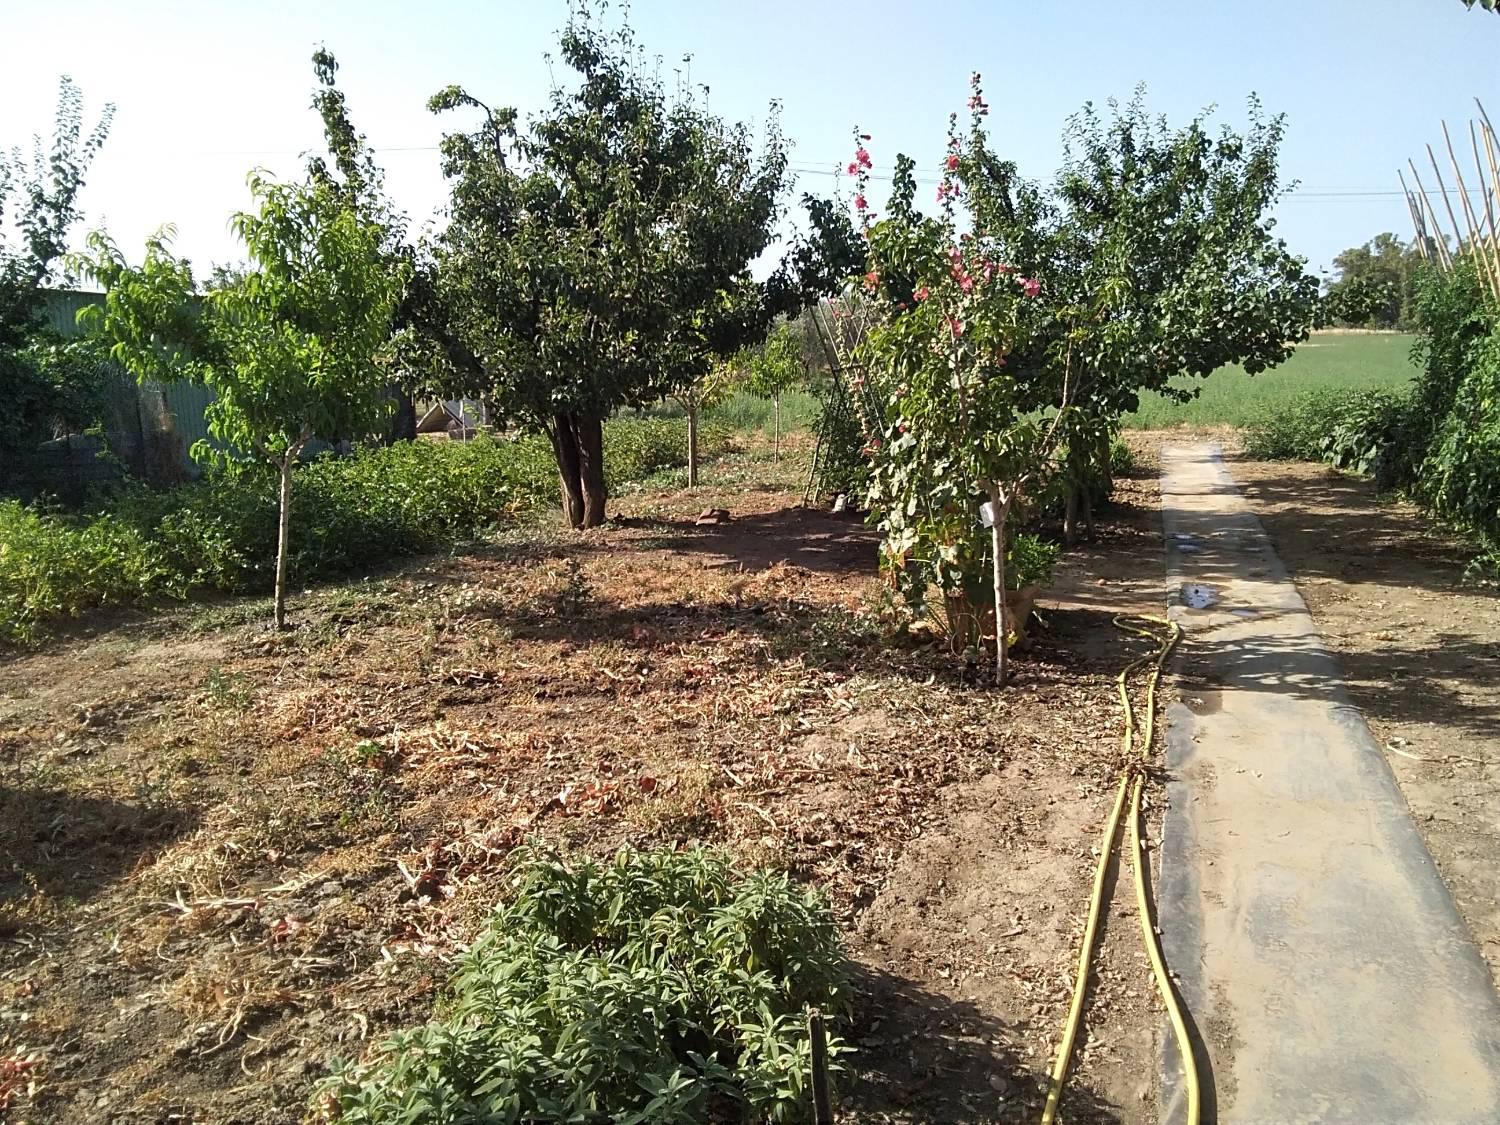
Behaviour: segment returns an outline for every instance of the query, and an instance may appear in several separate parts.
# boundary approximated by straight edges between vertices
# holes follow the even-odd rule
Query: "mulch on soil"
[[[21,1076],[6,1089],[15,1121],[297,1121],[330,1057],[357,1055],[392,1029],[424,1019],[456,953],[494,903],[508,850],[531,833],[592,853],[637,845],[715,843],[749,863],[781,865],[824,888],[848,934],[861,978],[843,1120],[1008,1122],[1033,1112],[1067,995],[1097,834],[1119,759],[1113,674],[1135,649],[1109,626],[1113,611],[1152,608],[1161,600],[1154,481],[1122,482],[1121,503],[1096,546],[1068,555],[1013,687],[1002,693],[931,643],[889,640],[880,622],[874,534],[855,518],[798,509],[790,464],[768,487],[733,479],[690,495],[646,492],[620,500],[612,526],[579,536],[519,531],[483,548],[301,596],[295,632],[271,635],[241,607],[186,610],[10,659],[0,674],[0,1056]],[[1110,914],[1120,934],[1100,968],[1089,1038],[1067,1105],[1070,1120],[1147,1121],[1157,1018],[1126,906]],[[704,507],[727,508],[729,521],[698,526]]]

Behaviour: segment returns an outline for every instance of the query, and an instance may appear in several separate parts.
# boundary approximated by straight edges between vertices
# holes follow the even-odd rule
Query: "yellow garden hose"
[[[1193,1052],[1180,1006],[1167,971],[1150,910],[1140,832],[1144,771],[1153,744],[1156,691],[1167,659],[1181,637],[1181,627],[1166,618],[1142,615],[1121,615],[1113,620],[1117,628],[1156,641],[1156,650],[1125,665],[1116,679],[1124,715],[1122,747],[1126,764],[1109,819],[1103,833],[1073,991],[1063,1035],[1051,1073],[1048,1093],[1041,1125],[1052,1125],[1058,1110],[1081,1019],[1103,902],[1107,871],[1117,838],[1121,816],[1129,797],[1131,855],[1142,935],[1158,988],[1168,1012],[1181,1059],[1188,1098],[1187,1125],[1199,1125],[1200,1089]],[[1136,719],[1129,692],[1129,677],[1138,669],[1148,664],[1153,667],[1147,685],[1139,759],[1135,754]]]

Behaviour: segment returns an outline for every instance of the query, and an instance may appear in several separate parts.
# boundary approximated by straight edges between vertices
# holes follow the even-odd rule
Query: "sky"
[[[1465,131],[1477,96],[1500,114],[1500,17],[1447,0],[1264,0],[1251,4],[1186,0],[950,0],[941,3],[637,0],[628,13],[639,39],[669,75],[689,55],[691,81],[707,85],[713,112],[762,127],[773,99],[780,103],[799,191],[833,191],[832,169],[848,161],[855,126],[869,133],[877,176],[903,151],[934,170],[943,152],[948,113],[963,110],[970,71],[984,73],[993,145],[1030,177],[1048,179],[1058,164],[1064,120],[1085,102],[1127,97],[1145,82],[1148,108],[1179,124],[1211,105],[1219,121],[1242,127],[1249,94],[1288,119],[1281,171],[1300,187],[1277,208],[1277,232],[1319,272],[1341,251],[1386,230],[1412,235],[1395,170],[1441,141],[1441,121]],[[242,257],[226,220],[250,202],[244,180],[252,167],[294,177],[321,142],[309,55],[321,43],[335,53],[354,122],[378,149],[390,194],[417,227],[439,218],[447,194],[434,146],[459,119],[425,111],[428,96],[455,82],[488,103],[538,110],[565,69],[546,60],[567,14],[565,0],[455,2],[224,0],[0,1],[0,148],[29,147],[33,133],[50,134],[58,77],[67,73],[82,87],[89,121],[105,101],[116,104],[114,128],[88,176],[79,231],[104,226],[134,261],[149,233],[168,223],[199,272]],[[877,182],[872,205],[882,203],[886,185]]]

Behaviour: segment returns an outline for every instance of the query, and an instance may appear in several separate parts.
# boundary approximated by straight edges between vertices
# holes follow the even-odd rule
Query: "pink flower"
[[[914,293],[914,299],[919,302],[925,301],[930,297],[930,292],[929,288],[925,286],[920,286]]]
[[[874,271],[869,271],[864,278],[864,286],[867,290],[872,291],[877,287],[879,281],[878,274]]]
[[[867,209],[867,202],[865,197],[861,194],[856,194],[854,201],[854,205],[858,210],[863,211]]]
[[[1018,282],[1021,284],[1023,291],[1028,298],[1034,298],[1038,296],[1041,288],[1039,281],[1035,279],[1017,278]]]
[[[962,321],[955,317],[950,317],[948,322],[953,336],[958,337],[963,334],[964,326]]]
[[[856,175],[859,169],[858,165],[852,161],[847,165],[847,171],[849,175]]]
[[[948,249],[948,256],[956,268],[961,261],[961,251],[957,246],[953,246]]]
[[[870,154],[862,145],[856,152],[855,157],[860,167],[867,169],[871,168],[872,164]]]
[[[965,273],[957,279],[961,291],[967,293],[972,291],[974,283],[972,277]]]
[[[959,165],[959,156],[955,153],[950,153],[947,157],[945,163],[947,170],[954,171],[958,169]]]

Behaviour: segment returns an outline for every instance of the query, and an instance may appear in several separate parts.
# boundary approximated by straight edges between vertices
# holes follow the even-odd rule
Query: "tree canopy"
[[[455,391],[484,398],[523,426],[550,434],[557,455],[567,517],[574,526],[594,526],[604,519],[605,491],[599,439],[601,420],[618,407],[645,403],[703,375],[716,357],[730,354],[770,324],[767,300],[748,269],[770,243],[785,185],[786,154],[773,105],[759,153],[746,126],[721,121],[684,85],[669,94],[656,70],[644,61],[628,27],[608,32],[579,10],[563,31],[559,54],[577,80],[554,91],[549,108],[525,125],[513,109],[493,108],[462,88],[449,87],[430,99],[434,112],[475,111],[478,127],[449,134],[442,143],[444,170],[453,185],[450,223],[433,248],[435,302],[441,314],[430,357]]]
[[[107,288],[104,303],[89,310],[92,326],[111,346],[111,355],[140,380],[184,380],[205,384],[216,393],[206,415],[216,444],[198,442],[193,456],[233,464],[249,459],[276,465],[281,477],[281,525],[278,550],[275,614],[278,626],[285,622],[285,581],[293,466],[314,436],[332,440],[365,437],[377,428],[383,416],[385,370],[378,357],[390,338],[391,319],[402,281],[382,252],[382,228],[361,218],[329,183],[281,184],[254,174],[249,181],[259,208],[233,217],[232,224],[245,246],[251,266],[199,298],[188,261],[172,255],[167,233],[148,241],[143,266],[131,267],[106,235],[91,234],[87,269]]]

